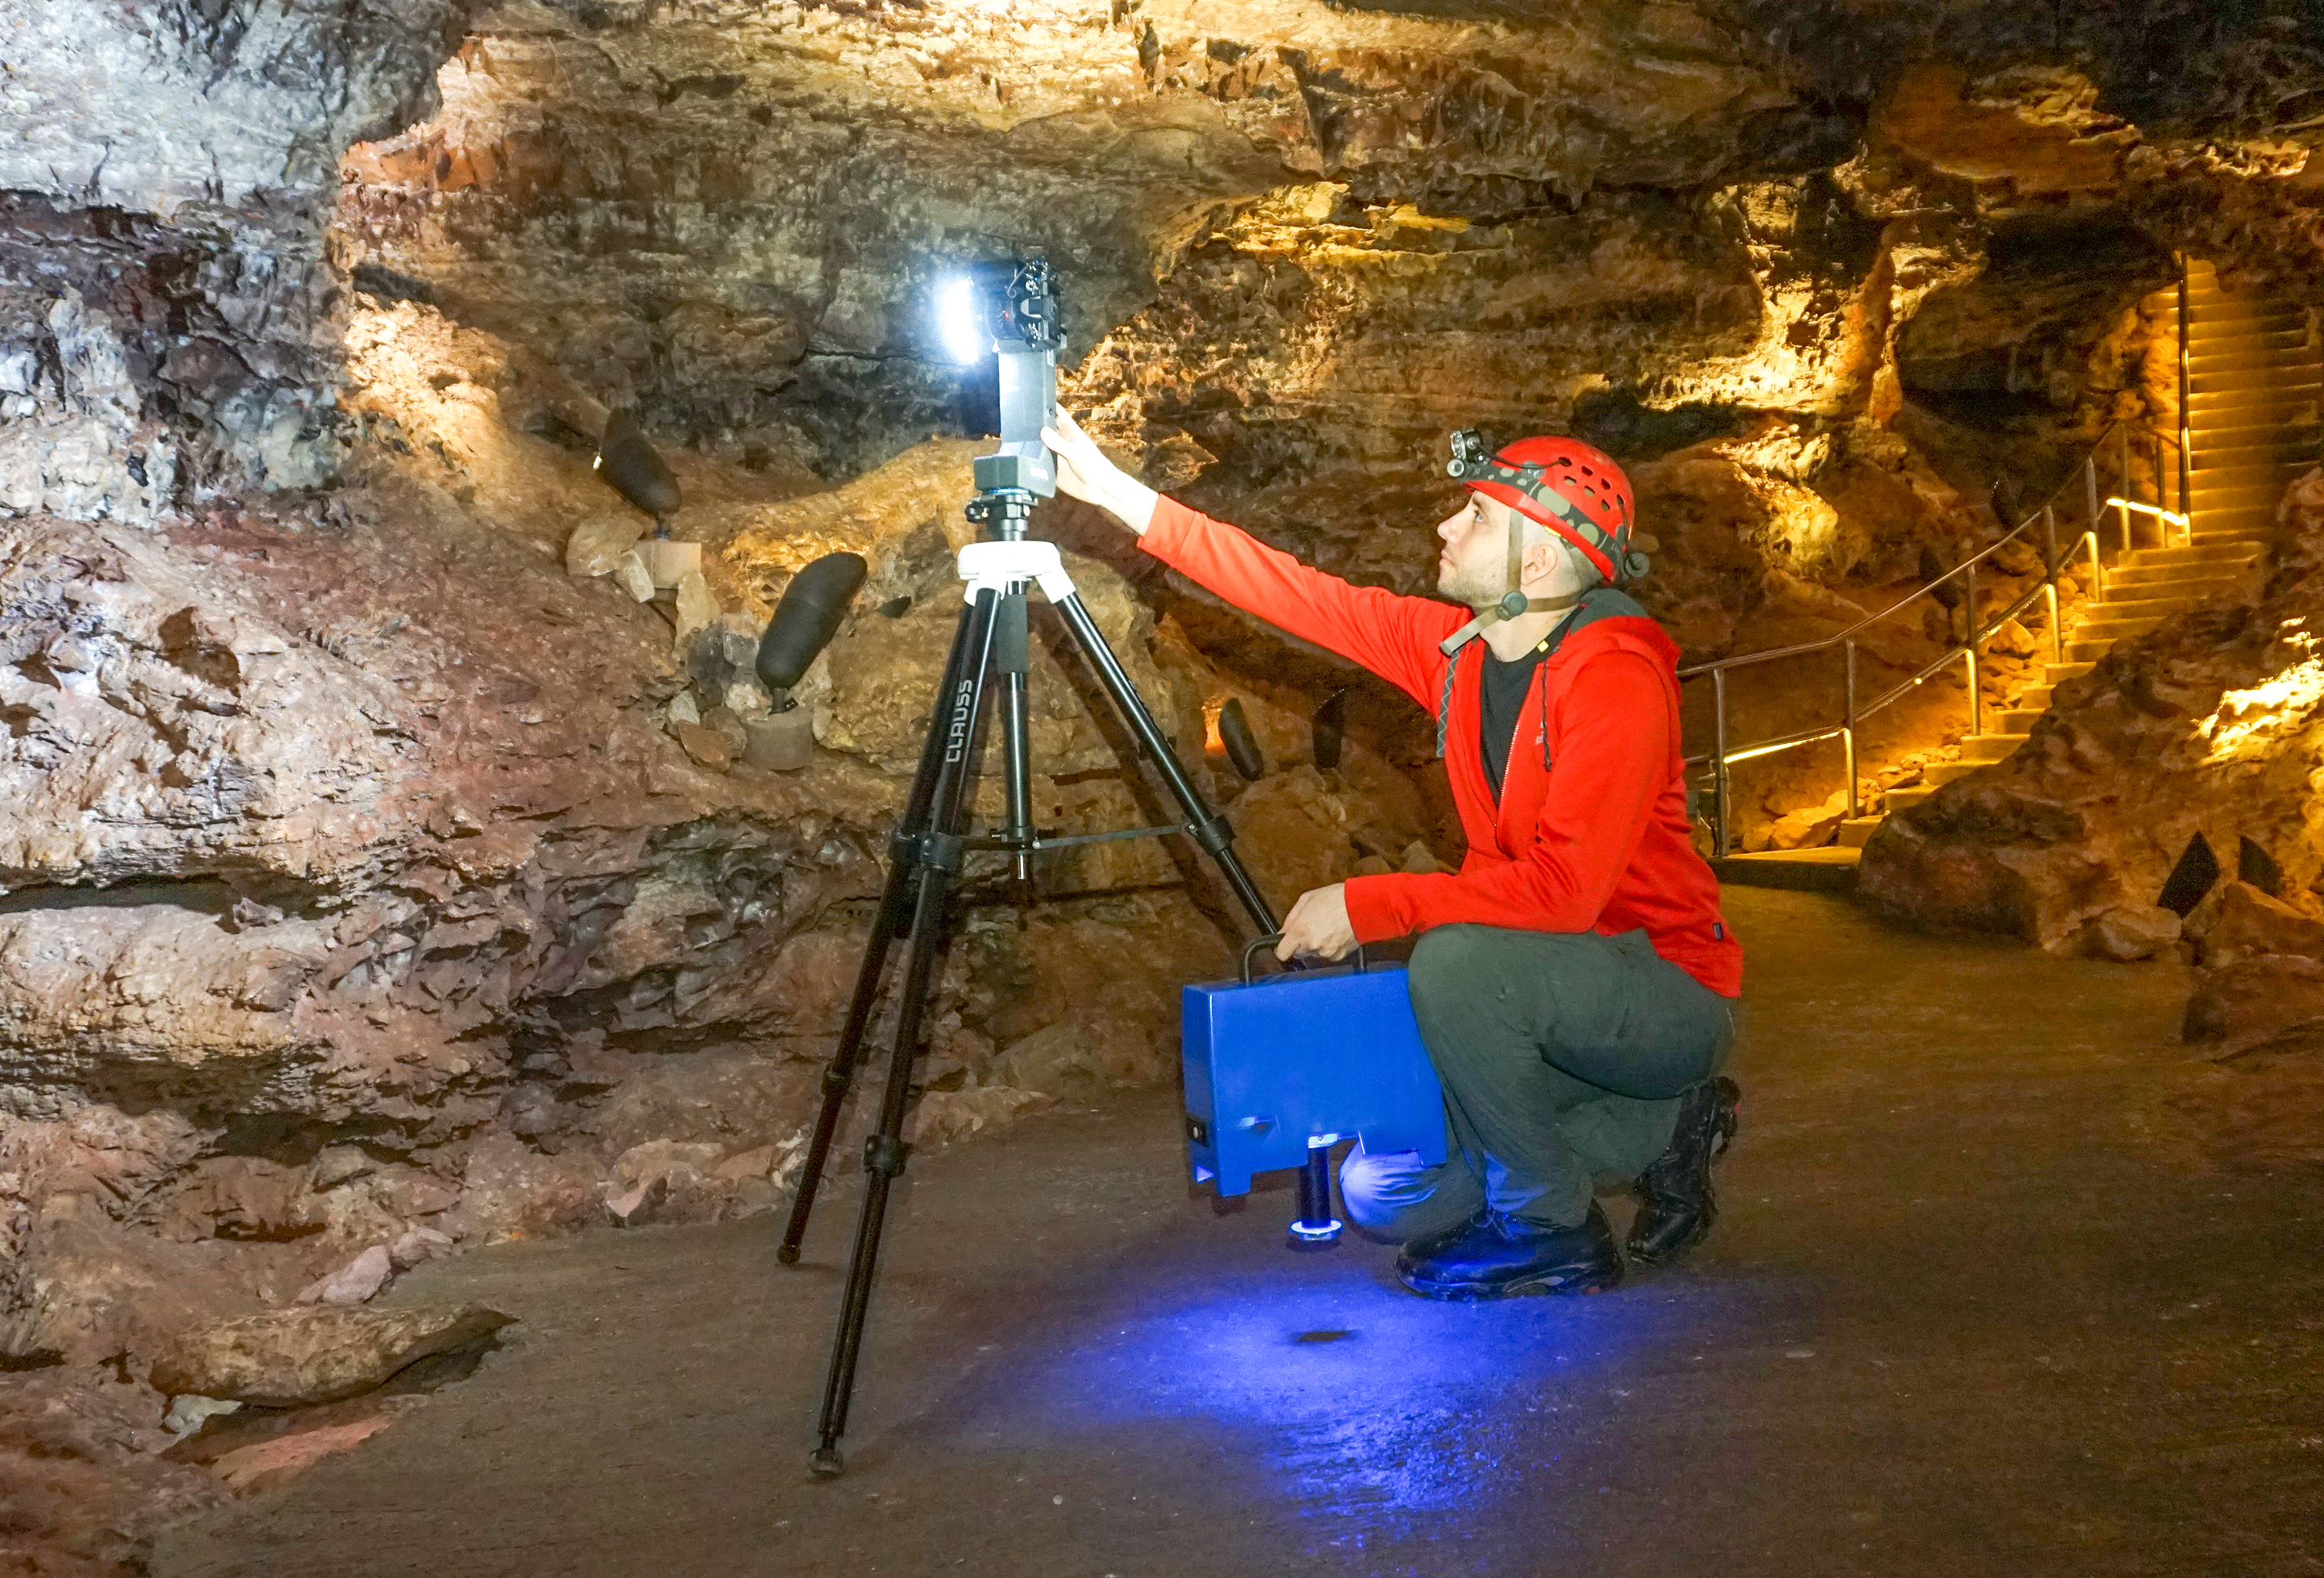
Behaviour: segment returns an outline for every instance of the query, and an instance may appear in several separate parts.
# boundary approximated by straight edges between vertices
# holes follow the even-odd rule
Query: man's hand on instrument
[[[1141,537],[1150,522],[1157,495],[1114,464],[1061,406],[1053,409],[1050,424],[1043,428],[1041,438],[1056,457],[1058,487],[1064,493],[1109,510]]]
[[[1275,951],[1278,959],[1286,961],[1302,953],[1335,961],[1344,957],[1358,945],[1346,906],[1344,885],[1337,884],[1304,893],[1295,904],[1283,924],[1281,940]]]

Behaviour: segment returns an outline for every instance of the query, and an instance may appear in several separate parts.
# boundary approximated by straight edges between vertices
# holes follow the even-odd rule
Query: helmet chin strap
[[[1529,598],[1521,591],[1524,517],[1513,509],[1510,513],[1506,581],[1507,591],[1495,603],[1478,612],[1473,619],[1440,644],[1440,650],[1450,657],[1493,625],[1532,612],[1555,611],[1573,607],[1582,601],[1582,593],[1576,592],[1553,599]]]

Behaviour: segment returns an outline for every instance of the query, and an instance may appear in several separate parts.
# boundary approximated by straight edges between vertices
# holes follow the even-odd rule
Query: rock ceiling
[[[1665,546],[1648,595],[1697,655],[1820,635],[1993,526],[1982,499],[1997,470],[2037,476],[2116,417],[2155,415],[2135,303],[2181,248],[2319,295],[2324,17],[2316,5],[1592,4],[618,0],[0,0],[0,1360],[95,1365],[152,1436],[145,1364],[194,1319],[281,1300],[384,1244],[395,1267],[454,1238],[765,1207],[786,1179],[814,1055],[827,1044],[923,694],[941,657],[964,472],[957,375],[930,353],[928,285],[955,261],[1041,250],[1064,271],[1076,357],[1068,395],[1159,483],[1366,581],[1411,585],[1410,522],[1434,518],[1436,446],[1451,426],[1572,427],[1622,456]],[[1213,776],[1271,892],[1443,856],[1441,788],[1389,706],[1352,705],[1342,765],[1314,766],[1305,716],[1347,674],[1237,622],[1064,508],[1046,520],[1167,724],[1199,758],[1205,712],[1241,699],[1273,769],[1255,784]],[[926,1064],[927,1139],[1167,1066],[1170,988],[1227,958],[1199,887],[1150,848],[1105,845],[1073,870],[1079,895],[1028,923],[968,926]],[[790,570],[841,546],[875,561],[862,610],[803,688],[825,749],[796,778],[730,767],[742,643]],[[632,527],[587,471],[596,424],[632,400],[681,474],[706,568],[687,628],[566,564],[576,525],[618,545]],[[1086,829],[1144,821],[1093,716],[1054,665],[1040,668],[1046,816]],[[1917,626],[1866,644],[1871,668],[1908,673],[1950,635]],[[1867,751],[1959,723],[1936,685]],[[1763,821],[1803,784],[1769,775]]]

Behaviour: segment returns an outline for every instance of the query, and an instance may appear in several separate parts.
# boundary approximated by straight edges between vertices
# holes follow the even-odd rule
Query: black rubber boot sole
[[[1504,1282],[1489,1283],[1471,1281],[1434,1282],[1416,1275],[1413,1271],[1400,1271],[1397,1278],[1403,1287],[1423,1297],[1445,1301],[1477,1301],[1519,1297],[1589,1294],[1609,1290],[1621,1283],[1625,1268],[1618,1256],[1609,1261],[1591,1260],[1541,1268]]]

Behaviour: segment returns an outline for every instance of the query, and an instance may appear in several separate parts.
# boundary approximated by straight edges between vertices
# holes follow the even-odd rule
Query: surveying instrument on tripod
[[[1034,502],[1056,492],[1055,461],[1038,436],[1055,407],[1056,354],[1064,345],[1049,266],[1040,260],[981,265],[946,289],[945,331],[956,353],[998,354],[1001,446],[973,463],[977,494],[965,511],[986,538],[963,547],[956,562],[965,597],[910,791],[890,842],[890,864],[838,1046],[824,1077],[822,1103],[778,1258],[795,1264],[895,943],[905,947],[892,1046],[877,1125],[864,1144],[865,1187],[810,1466],[822,1476],[844,1471],[838,1443],[846,1425],[889,1197],[909,1153],[902,1134],[927,1006],[967,853],[1001,852],[1021,893],[1028,889],[1035,856],[1098,840],[1183,832],[1207,852],[1261,934],[1278,930],[1274,913],[1231,849],[1232,829],[1204,799],[1078,594],[1055,545],[1025,535]],[[1044,837],[1033,826],[1028,693],[1029,655],[1028,592],[1038,586],[1184,816],[1183,823],[1077,837]],[[969,803],[989,699],[997,693],[1003,771],[1003,821],[989,833],[970,835]]]

